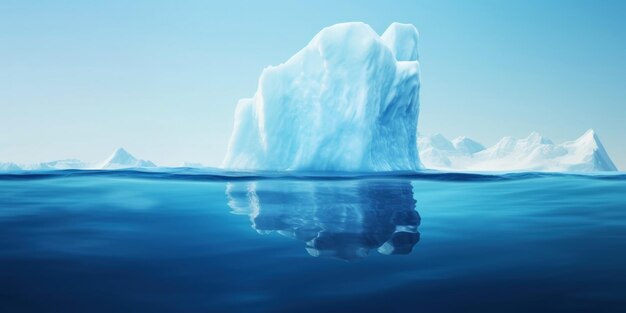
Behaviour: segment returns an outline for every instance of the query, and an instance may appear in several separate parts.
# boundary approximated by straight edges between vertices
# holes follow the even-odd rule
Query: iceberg
[[[38,171],[78,169],[112,169],[135,168],[150,168],[158,166],[153,163],[153,162],[136,158],[123,148],[118,148],[105,161],[97,163],[92,163],[86,162],[76,159],[66,159],[30,164],[24,164],[18,165],[14,163],[4,163],[0,162],[0,172],[21,171]]]
[[[44,162],[35,164],[25,165],[22,166],[24,170],[54,170],[77,169],[84,169],[89,167],[90,165],[77,159],[64,159],[62,160],[57,160],[48,162]]]
[[[181,163],[179,167],[188,168],[202,168],[206,167],[204,164],[196,162],[192,162],[184,161],[185,162]]]
[[[14,163],[8,162],[0,162],[0,172],[7,172],[18,171],[22,170],[21,167]]]
[[[323,29],[302,49],[283,64],[265,68],[260,76],[256,93],[252,98],[240,100],[235,111],[235,122],[227,153],[222,166],[229,169],[315,171],[378,171],[417,170],[420,166],[416,143],[420,82],[417,48],[418,33],[414,25],[394,23],[380,36],[367,24],[355,22],[338,24]]]
[[[582,172],[617,171],[616,167],[606,151],[595,131],[591,129],[576,140],[557,144],[535,132],[522,139],[517,139],[510,137],[505,137],[492,147],[486,148],[479,143],[466,137],[460,137],[452,141],[439,134],[432,136],[419,136],[418,144],[421,161],[426,168],[454,171],[533,171],[556,172]]]
[[[137,159],[123,148],[119,148],[97,168],[102,169],[111,169],[134,168],[151,168],[157,166],[152,162],[147,160]]]
[[[478,142],[464,136],[463,136],[455,138],[452,142],[453,147],[454,145],[454,149],[462,153],[469,154],[471,154],[479,152],[486,149],[485,148],[484,146]]]

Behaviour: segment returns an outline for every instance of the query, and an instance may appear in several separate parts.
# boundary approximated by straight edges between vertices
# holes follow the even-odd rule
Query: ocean
[[[394,173],[383,174],[245,173],[184,169],[152,171],[84,171],[70,170],[0,174],[0,312],[484,312],[626,312],[626,174],[587,175],[571,174],[518,173],[514,174]]]

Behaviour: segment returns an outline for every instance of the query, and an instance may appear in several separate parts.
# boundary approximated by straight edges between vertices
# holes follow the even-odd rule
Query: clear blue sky
[[[381,34],[392,21],[412,23],[421,31],[420,54],[422,70],[422,107],[418,130],[423,133],[441,133],[449,137],[465,135],[489,145],[506,135],[522,137],[535,130],[557,142],[576,138],[589,128],[595,128],[620,170],[626,169],[626,1],[434,1],[59,1],[0,1],[0,160],[25,163],[67,158],[95,161],[103,159],[121,145],[137,156],[165,165],[178,165],[185,160],[218,166],[224,156],[233,121],[233,112],[238,98],[253,96],[259,74],[265,66],[281,63],[301,48],[323,27],[339,22],[364,21]]]

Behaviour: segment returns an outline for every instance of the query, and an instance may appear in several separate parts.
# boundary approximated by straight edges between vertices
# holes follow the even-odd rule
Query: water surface
[[[289,175],[274,173],[239,173],[176,170],[161,172],[118,171],[62,171],[0,175],[0,312],[453,312],[626,312],[626,175],[509,174],[495,175],[428,173],[397,173],[393,175]]]

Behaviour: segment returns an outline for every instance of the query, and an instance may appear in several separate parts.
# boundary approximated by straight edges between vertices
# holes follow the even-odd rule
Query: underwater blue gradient
[[[400,312],[414,311],[435,312],[622,312],[626,304],[626,210],[626,175],[593,176],[532,173],[497,175],[422,173],[398,173],[394,175],[348,174],[330,177],[317,174],[238,173],[181,170],[166,172],[108,171],[62,171],[0,175],[0,312],[34,312],[51,311],[74,312]]]

